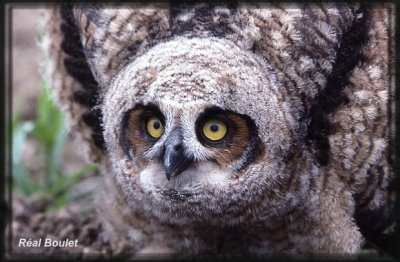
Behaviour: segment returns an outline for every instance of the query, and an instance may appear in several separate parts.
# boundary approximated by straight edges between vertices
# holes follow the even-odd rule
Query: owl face
[[[277,73],[267,63],[250,52],[241,49],[227,40],[187,38],[182,37],[157,45],[131,63],[113,80],[111,88],[107,91],[103,110],[105,135],[110,158],[115,160],[112,169],[126,196],[137,202],[136,206],[169,223],[185,223],[202,220],[205,214],[219,217],[214,222],[235,214],[236,219],[230,219],[231,224],[245,219],[251,219],[255,209],[265,210],[265,205],[273,206],[274,213],[280,209],[278,202],[286,198],[273,189],[288,178],[283,164],[292,143],[288,138],[294,128],[295,121],[290,122],[292,113],[281,95]],[[251,202],[252,210],[246,207]],[[263,218],[259,213],[258,219]]]
[[[158,180],[161,165],[167,179],[162,178],[159,182],[166,187],[170,184],[176,184],[175,188],[186,183],[198,183],[205,179],[210,179],[208,172],[200,176],[196,175],[205,171],[201,164],[210,164],[212,169],[216,173],[212,176],[215,183],[220,179],[224,180],[228,176],[239,175],[240,171],[253,161],[257,154],[261,154],[257,129],[253,121],[247,116],[204,103],[179,106],[160,102],[160,104],[137,105],[126,113],[123,122],[123,141],[122,146],[130,160],[135,161],[139,169],[146,170],[149,166],[150,170],[146,173],[155,175],[151,180]],[[219,175],[225,173],[226,175]]]

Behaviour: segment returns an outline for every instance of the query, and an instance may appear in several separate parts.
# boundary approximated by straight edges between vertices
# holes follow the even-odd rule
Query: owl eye
[[[227,132],[227,126],[223,121],[216,119],[211,119],[206,121],[203,125],[202,130],[204,137],[211,141],[218,141],[222,139],[226,136]]]
[[[148,134],[153,138],[157,139],[161,137],[164,132],[164,127],[161,121],[158,117],[154,116],[152,116],[147,120],[147,124],[146,125]]]

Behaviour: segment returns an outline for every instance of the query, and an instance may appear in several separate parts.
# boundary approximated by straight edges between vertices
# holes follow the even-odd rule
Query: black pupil
[[[161,125],[159,121],[155,121],[153,124],[154,129],[158,129],[162,126]]]
[[[210,126],[210,130],[213,132],[217,132],[219,128],[217,124],[213,124]]]

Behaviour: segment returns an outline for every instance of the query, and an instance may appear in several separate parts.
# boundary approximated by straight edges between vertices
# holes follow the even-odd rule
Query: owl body
[[[224,5],[163,3],[132,6],[112,6],[68,5],[48,11],[45,18],[55,21],[47,26],[43,44],[51,62],[46,68],[56,97],[66,112],[72,127],[86,143],[89,157],[103,166],[104,185],[98,196],[98,208],[110,235],[115,252],[129,253],[242,254],[357,254],[366,237],[377,236],[387,228],[393,218],[394,192],[390,188],[393,178],[389,147],[392,121],[390,117],[391,72],[388,54],[393,46],[390,41],[390,5],[363,6],[357,5],[299,5],[246,4]]]

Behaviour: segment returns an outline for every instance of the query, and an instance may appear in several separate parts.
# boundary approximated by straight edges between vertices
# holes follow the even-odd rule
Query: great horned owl
[[[385,238],[384,232],[392,222],[395,197],[393,163],[390,144],[394,128],[392,95],[394,67],[390,59],[393,55],[393,6],[386,4],[339,4],[197,3],[164,3],[110,5],[68,4],[47,10],[43,17],[44,32],[41,43],[49,58],[45,68],[46,77],[50,80],[54,96],[65,111],[72,130],[80,136],[91,160],[101,164],[105,187],[99,191],[98,210],[110,234],[114,249],[123,252],[142,253],[259,254],[357,254],[365,240],[380,242]]]

